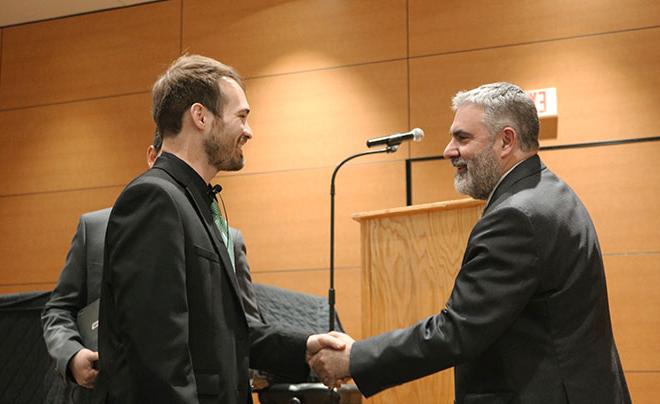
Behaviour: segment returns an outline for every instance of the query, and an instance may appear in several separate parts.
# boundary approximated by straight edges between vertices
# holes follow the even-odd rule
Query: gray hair
[[[506,127],[512,127],[519,136],[521,150],[526,151],[538,150],[539,146],[538,136],[539,132],[539,123],[537,111],[531,98],[519,87],[513,84],[504,82],[498,82],[483,85],[477,88],[467,91],[459,91],[452,100],[452,107],[454,111],[466,104],[474,104],[484,109],[483,123],[487,126],[493,136]]]

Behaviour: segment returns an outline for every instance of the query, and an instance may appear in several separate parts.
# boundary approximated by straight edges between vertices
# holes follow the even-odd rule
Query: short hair
[[[483,85],[472,90],[457,92],[452,101],[452,107],[454,111],[466,104],[472,104],[482,107],[484,111],[483,123],[487,126],[493,136],[509,125],[519,134],[520,146],[523,151],[538,150],[539,146],[538,136],[539,132],[539,120],[535,105],[531,98],[519,87],[513,84],[504,82],[498,82]]]
[[[234,79],[243,89],[243,84],[237,72],[233,68],[214,59],[198,55],[182,55],[170,65],[166,72],[161,75],[154,85],[152,91],[152,114],[156,127],[156,131],[163,137],[176,135],[181,131],[183,114],[190,106],[197,102],[202,104],[216,116],[222,116],[224,100],[224,95],[219,86],[219,80],[224,77]]]
[[[163,143],[162,137],[157,129],[155,131],[153,140],[152,145],[157,154],[158,153],[159,153],[162,147],[162,143]]]

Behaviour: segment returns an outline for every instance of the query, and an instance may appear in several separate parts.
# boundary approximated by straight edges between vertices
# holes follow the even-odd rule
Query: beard
[[[497,158],[491,146],[485,148],[485,149],[471,160],[465,161],[461,157],[451,161],[455,167],[461,165],[466,167],[464,172],[456,174],[454,180],[455,188],[457,192],[468,195],[475,199],[483,200],[487,199],[501,177],[500,167],[497,160]]]
[[[209,164],[219,171],[237,171],[242,169],[244,165],[244,160],[238,145],[233,143],[234,139],[229,139],[223,132],[222,128],[218,125],[214,127],[210,134],[205,138],[203,144],[205,153]]]

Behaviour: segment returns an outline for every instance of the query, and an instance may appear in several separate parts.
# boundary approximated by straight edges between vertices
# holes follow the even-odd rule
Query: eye
[[[451,137],[458,143],[463,144],[467,142],[472,138],[471,134],[462,130],[457,130],[450,133]]]

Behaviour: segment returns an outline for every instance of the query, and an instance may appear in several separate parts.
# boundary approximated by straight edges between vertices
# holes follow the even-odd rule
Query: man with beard
[[[329,386],[350,375],[364,395],[370,396],[384,389],[455,366],[455,403],[630,403],[630,398],[612,332],[602,258],[594,226],[585,208],[575,193],[544,165],[537,154],[539,123],[533,101],[518,87],[508,83],[492,83],[456,95],[453,100],[455,117],[450,129],[451,139],[443,154],[456,168],[455,186],[458,191],[487,201],[483,215],[472,230],[462,264],[446,306],[441,312],[410,327],[356,342],[346,335],[336,334],[348,343],[344,351],[321,351],[309,362]]]
[[[156,403],[208,403],[243,404],[251,402],[248,366],[303,380],[308,372],[305,357],[324,346],[342,349],[345,343],[328,335],[308,337],[305,333],[288,332],[255,322],[248,325],[236,275],[232,235],[216,201],[217,187],[211,187],[210,182],[219,171],[241,170],[244,163],[242,147],[253,135],[247,120],[250,109],[240,78],[233,69],[213,59],[195,55],[184,55],[175,61],[154,85],[152,115],[162,139],[162,153],[151,169],[128,184],[112,208],[106,231],[99,323],[99,371],[97,385],[104,402],[127,404]]]
[[[97,390],[93,390],[98,371],[95,367],[98,357],[97,347],[84,347],[76,321],[76,316],[79,311],[99,298],[103,264],[103,252],[105,235],[111,208],[85,213],[81,217],[58,282],[43,310],[41,317],[44,337],[48,351],[55,363],[55,368],[66,383],[62,398],[73,403],[88,403],[93,401]],[[229,226],[235,259],[235,270],[240,293],[248,322],[262,322],[257,303],[246,254],[247,250],[241,231]],[[161,151],[162,140],[159,134],[155,134],[153,142],[147,150],[147,166],[152,167]]]

